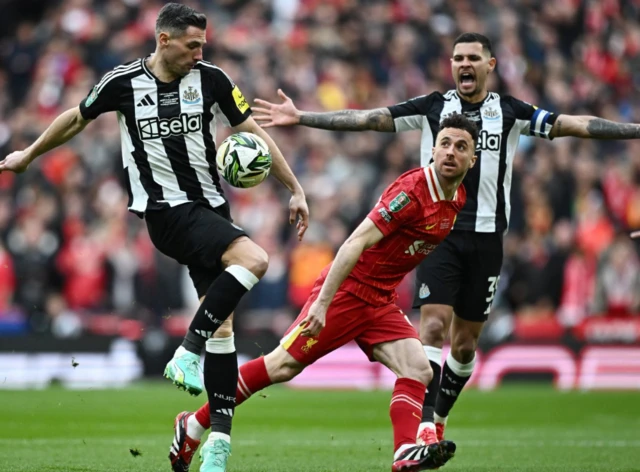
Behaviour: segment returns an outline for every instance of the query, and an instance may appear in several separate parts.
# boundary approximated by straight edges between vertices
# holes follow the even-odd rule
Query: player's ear
[[[474,154],[471,158],[470,161],[469,169],[474,167],[475,164],[477,160],[477,155]]]
[[[496,58],[495,57],[491,57],[488,63],[489,67],[489,72],[491,72],[495,69],[497,62]]]
[[[169,42],[170,37],[169,36],[166,32],[160,32],[157,37],[157,43],[162,46],[167,46]]]

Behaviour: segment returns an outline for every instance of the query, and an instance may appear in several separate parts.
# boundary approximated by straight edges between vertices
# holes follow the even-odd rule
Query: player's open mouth
[[[475,82],[475,78],[473,74],[466,72],[461,74],[460,75],[460,85],[463,86],[469,86],[474,84]]]
[[[455,161],[446,161],[443,163],[443,167],[454,169],[457,168]]]

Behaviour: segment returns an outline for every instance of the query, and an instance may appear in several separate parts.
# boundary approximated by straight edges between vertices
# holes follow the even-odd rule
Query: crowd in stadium
[[[281,87],[301,110],[385,107],[436,90],[453,89],[449,60],[454,37],[467,30],[490,36],[499,65],[488,89],[508,94],[557,113],[595,115],[622,122],[640,122],[640,2],[621,0],[539,2],[528,0],[392,0],[274,0],[229,0],[210,2],[202,0],[186,2],[208,15],[209,27],[205,58],[226,70],[247,97],[278,101],[276,90]],[[92,314],[116,313],[157,325],[173,313],[192,314],[197,303],[185,270],[153,248],[143,221],[127,212],[117,123],[113,113],[99,118],[74,140],[35,161],[36,171],[0,174],[0,328],[71,335],[89,324]],[[510,231],[505,237],[505,260],[495,310],[524,317],[556,317],[565,326],[574,326],[587,316],[626,315],[640,312],[640,264],[637,247],[628,236],[629,230],[640,228],[640,142],[562,139],[551,142],[522,136],[513,172]],[[317,275],[395,177],[419,163],[420,134],[337,133],[300,127],[269,130],[307,192],[312,222],[302,244],[288,224],[287,193],[274,178],[250,191],[225,187],[235,219],[270,256],[270,269],[241,308],[246,311],[293,314],[302,305]],[[0,53],[0,156],[29,145],[62,110],[78,105],[104,73],[122,63],[154,51],[154,20],[164,2],[153,0],[65,0],[49,2],[33,1],[28,21],[17,6],[4,13]],[[413,287],[411,278],[399,289],[401,306],[410,308]],[[219,128],[218,142],[229,132]]]

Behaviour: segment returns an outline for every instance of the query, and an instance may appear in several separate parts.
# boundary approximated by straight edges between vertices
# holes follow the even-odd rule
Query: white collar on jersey
[[[444,200],[446,200],[444,192],[437,177],[435,166],[435,162],[432,162],[429,166],[425,167],[425,174],[429,191],[431,197],[434,202],[438,202]],[[458,191],[457,189],[454,195],[452,201],[456,201],[458,198]]]

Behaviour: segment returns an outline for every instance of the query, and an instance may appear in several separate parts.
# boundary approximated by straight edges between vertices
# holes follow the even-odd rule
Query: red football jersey
[[[381,241],[363,252],[351,273],[340,287],[372,305],[379,306],[394,302],[397,297],[395,290],[405,275],[415,268],[450,232],[454,224],[456,217],[466,202],[466,191],[461,184],[452,200],[445,200],[443,191],[437,179],[433,164],[427,167],[414,169],[403,174],[385,190],[379,201],[368,216],[385,236]],[[322,279],[326,278],[330,265],[321,274]]]

